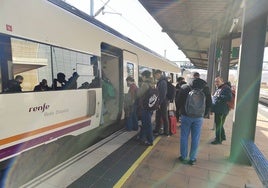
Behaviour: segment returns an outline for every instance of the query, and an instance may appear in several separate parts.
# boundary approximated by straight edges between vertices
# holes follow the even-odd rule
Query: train
[[[156,69],[162,70],[166,76],[170,77],[172,82],[176,83],[176,78],[181,75],[178,65],[125,36],[76,8],[60,0],[1,0],[0,5],[0,99],[1,103],[0,110],[0,167],[5,174],[8,167],[16,160],[17,166],[26,166],[31,169],[32,176],[36,175],[82,150],[99,140],[123,128],[124,117],[123,102],[124,95],[128,90],[125,79],[131,75],[138,84],[140,73],[145,70],[149,70],[153,73]],[[75,88],[54,89],[52,86],[60,73],[65,75],[66,82],[75,74],[77,75]],[[7,92],[10,81],[17,75],[23,76],[22,92]],[[46,91],[34,91],[35,86],[45,79],[50,89]],[[34,171],[35,166],[39,166],[39,170]]]

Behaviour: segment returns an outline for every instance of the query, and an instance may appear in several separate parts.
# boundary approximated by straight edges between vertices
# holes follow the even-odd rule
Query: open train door
[[[101,125],[106,126],[118,123],[121,117],[122,113],[122,109],[123,87],[123,53],[121,49],[117,48],[106,43],[101,43],[101,61],[102,83],[102,112]]]

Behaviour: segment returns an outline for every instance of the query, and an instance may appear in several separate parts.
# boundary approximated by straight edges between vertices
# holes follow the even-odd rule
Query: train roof
[[[69,12],[81,18],[98,27],[130,43],[142,49],[159,57],[160,58],[167,60],[170,63],[175,65],[177,64],[169,60],[152,50],[148,48],[137,42],[136,42],[124,35],[114,29],[99,21],[93,17],[84,12],[69,4],[61,0],[46,0]]]

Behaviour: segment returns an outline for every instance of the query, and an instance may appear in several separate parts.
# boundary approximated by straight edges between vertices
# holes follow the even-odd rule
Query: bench
[[[257,174],[264,187],[264,188],[268,188],[268,161],[258,148],[254,143],[253,141],[243,140],[242,143],[241,143],[249,159]]]

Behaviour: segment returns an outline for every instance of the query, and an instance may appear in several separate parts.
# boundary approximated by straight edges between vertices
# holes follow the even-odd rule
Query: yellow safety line
[[[116,188],[120,188],[132,174],[134,171],[139,165],[142,161],[149,153],[151,151],[161,138],[162,137],[158,137],[154,140],[154,144],[153,147],[148,147],[144,152],[135,162],[128,170],[120,179],[113,187]]]

